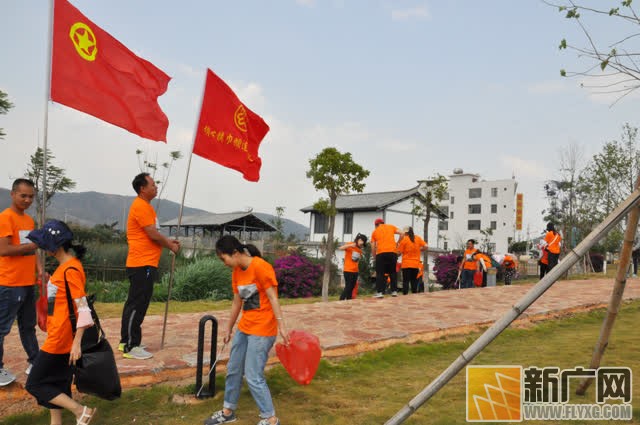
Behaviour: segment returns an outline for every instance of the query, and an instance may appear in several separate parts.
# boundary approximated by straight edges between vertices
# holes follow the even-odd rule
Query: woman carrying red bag
[[[225,344],[231,340],[234,325],[242,309],[242,317],[234,334],[227,369],[223,407],[204,421],[204,425],[212,425],[236,422],[236,411],[243,379],[245,377],[251,393],[260,411],[258,425],[279,425],[280,421],[276,416],[270,391],[264,376],[264,368],[268,359],[268,354],[279,333],[287,345],[288,337],[278,299],[276,277],[273,267],[261,257],[260,251],[253,245],[243,244],[234,236],[225,235],[216,242],[216,251],[218,256],[225,265],[232,269],[232,286],[234,295],[227,330],[223,340]]]

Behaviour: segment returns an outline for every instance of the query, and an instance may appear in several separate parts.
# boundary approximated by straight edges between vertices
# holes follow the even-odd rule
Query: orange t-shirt
[[[36,257],[35,252],[31,254],[19,256],[0,256],[0,285],[14,287],[35,285],[36,277]],[[11,238],[10,245],[19,245],[23,243],[32,243],[26,237],[35,227],[33,219],[27,214],[19,215],[10,208],[8,208],[0,214],[0,238]]]
[[[126,267],[141,267],[148,266],[157,267],[162,253],[162,247],[151,240],[143,228],[154,225],[157,226],[157,216],[151,204],[138,196],[133,202],[130,208],[127,225],[127,238],[129,249],[126,262]]]
[[[376,227],[371,236],[371,242],[376,242],[376,255],[378,254],[390,252],[396,252],[396,246],[395,235],[397,231],[396,227],[390,224],[381,224]]]
[[[77,308],[74,300],[86,296],[85,289],[86,278],[82,264],[78,259],[73,258],[58,267],[50,279],[47,285],[47,291],[49,307],[47,321],[47,337],[41,348],[41,350],[51,354],[65,354],[71,351],[74,336],[69,318],[69,314],[68,301],[66,296],[65,275],[65,271],[74,310],[77,318]]]
[[[544,240],[548,243],[547,248],[550,253],[559,254],[560,252],[560,245],[562,238],[559,233],[554,234],[551,230],[546,233]]]
[[[477,264],[477,260],[473,256],[474,252],[475,253],[479,251],[475,248],[471,250],[466,249],[463,258],[463,269],[468,270],[477,270],[478,266]]]
[[[476,259],[483,262],[484,264],[484,269],[487,269],[492,267],[492,263],[490,258],[487,255],[483,254],[476,254]]]
[[[415,234],[413,243],[409,237],[410,236],[404,236],[400,241],[398,245],[398,250],[402,257],[401,268],[420,268],[421,247],[427,246],[426,242],[420,237]]]
[[[344,266],[343,272],[359,273],[359,261],[362,255],[362,250],[356,246],[350,246],[345,249]]]
[[[505,255],[503,262],[504,267],[510,269],[515,269],[517,266],[517,260],[511,256],[509,255]]]
[[[418,269],[419,269],[418,273],[417,278],[421,278],[423,276],[424,272],[424,265],[421,261]]]
[[[542,255],[540,259],[540,261],[543,265],[544,264],[548,265],[548,251],[546,250],[542,250]]]
[[[238,325],[238,329],[246,334],[260,336],[276,336],[278,331],[276,319],[270,302],[266,294],[266,290],[270,287],[274,287],[277,293],[277,282],[274,269],[270,264],[260,257],[253,257],[249,266],[245,271],[238,267],[234,268],[232,275],[232,285],[234,294],[238,294],[243,301],[242,314],[240,321]]]

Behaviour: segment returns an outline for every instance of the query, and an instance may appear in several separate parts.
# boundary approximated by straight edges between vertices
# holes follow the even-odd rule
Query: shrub
[[[459,266],[458,261],[458,256],[453,254],[447,254],[445,255],[441,255],[435,258],[433,271],[436,277],[438,283],[442,285],[444,289],[452,289],[458,275],[458,270]]]
[[[310,259],[305,256],[297,254],[292,254],[275,260],[274,267],[279,286],[278,288],[279,296],[283,298],[297,298],[317,296],[321,295],[321,288],[322,266],[313,263]]]
[[[86,290],[87,294],[95,294],[98,302],[112,303],[125,302],[127,297],[129,286],[129,281],[113,281],[109,282],[88,280]]]
[[[231,299],[233,295],[231,281],[231,270],[227,267],[216,257],[204,257],[176,269],[174,276],[174,283],[172,291],[172,299],[183,301],[202,300],[200,299],[218,300]],[[170,275],[167,272],[162,278],[160,287],[154,293],[154,300],[159,301],[166,300]]]

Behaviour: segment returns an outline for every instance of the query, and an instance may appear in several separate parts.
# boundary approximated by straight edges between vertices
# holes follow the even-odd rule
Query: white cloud
[[[507,172],[516,174],[516,178],[536,178],[543,179],[550,174],[550,172],[545,165],[533,160],[529,160],[509,155],[501,155],[499,159],[502,166]]]
[[[295,0],[297,4],[303,6],[307,7],[311,7],[315,6],[316,1],[314,0]]]
[[[411,19],[427,19],[431,17],[426,5],[409,8],[399,9],[395,9],[391,11],[391,16],[393,21],[405,21]]]
[[[527,87],[527,92],[534,94],[542,94],[540,95],[554,94],[566,92],[573,89],[575,83],[570,83],[565,79],[560,79],[560,76],[558,80],[551,80],[538,82],[531,84]]]

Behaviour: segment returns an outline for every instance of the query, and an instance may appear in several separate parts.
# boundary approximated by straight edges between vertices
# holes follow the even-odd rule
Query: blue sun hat
[[[30,232],[27,236],[27,238],[36,244],[40,248],[48,252],[54,252],[56,251],[67,242],[73,240],[73,233],[65,223],[59,220],[49,220],[42,228]]]

